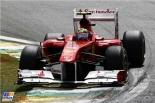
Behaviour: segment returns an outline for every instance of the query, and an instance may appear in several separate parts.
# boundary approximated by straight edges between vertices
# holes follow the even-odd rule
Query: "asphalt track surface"
[[[85,96],[77,98],[82,100],[83,99],[89,97],[90,101],[84,101],[87,102],[120,103],[155,103],[155,66],[154,68],[155,60],[155,54],[154,56],[155,46],[155,15],[154,11],[155,9],[155,2],[150,0],[144,1],[146,0],[132,1],[111,1],[113,0],[107,1],[82,1],[84,0],[78,1],[39,1],[37,0],[33,1],[1,1],[1,34],[7,36],[38,41],[42,41],[44,37],[45,33],[52,32],[61,32],[66,34],[73,32],[73,25],[72,21],[73,13],[73,8],[82,8],[80,7],[87,8],[119,8],[119,17],[120,37],[122,37],[124,31],[129,30],[140,30],[144,32],[146,41],[146,58],[143,67],[139,68],[133,68],[130,70],[132,74],[129,80],[129,83],[124,86],[120,88],[113,87],[101,88],[102,93],[100,93],[93,97],[89,95],[90,92]],[[108,26],[102,25],[101,24],[102,28],[97,29],[101,32],[104,28],[108,33],[110,31]],[[102,89],[106,89],[106,92]],[[118,90],[120,92],[114,92]],[[109,97],[106,100],[105,97]],[[100,99],[94,99],[98,97]],[[96,93],[92,93],[93,95]]]

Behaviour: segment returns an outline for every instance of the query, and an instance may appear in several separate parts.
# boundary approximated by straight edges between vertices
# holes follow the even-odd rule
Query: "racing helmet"
[[[88,30],[84,28],[80,28],[78,31],[78,33],[88,33]]]
[[[87,40],[88,38],[89,33],[87,29],[83,28],[81,28],[77,31],[79,32],[76,34],[77,39],[80,40]]]

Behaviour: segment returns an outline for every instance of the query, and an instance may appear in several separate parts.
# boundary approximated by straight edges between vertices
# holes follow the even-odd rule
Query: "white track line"
[[[21,39],[19,39],[11,37],[4,36],[0,35],[0,40],[11,42],[14,42],[23,44],[34,45],[39,45],[41,43],[33,41],[32,41]]]

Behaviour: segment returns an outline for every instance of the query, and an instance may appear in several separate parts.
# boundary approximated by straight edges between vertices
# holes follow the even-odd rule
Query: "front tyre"
[[[145,56],[145,40],[143,32],[139,31],[126,31],[123,36],[123,45],[127,52],[128,58],[131,65],[132,66],[142,66],[143,63],[145,59],[144,54]]]
[[[128,60],[127,55],[125,49],[121,46],[111,46],[107,48],[105,52],[105,56],[104,67],[105,70],[127,70],[128,68]]]
[[[37,70],[41,69],[42,65],[42,63],[40,61],[42,57],[41,52],[41,48],[38,46],[26,46],[22,51],[20,58],[19,67],[21,69]]]

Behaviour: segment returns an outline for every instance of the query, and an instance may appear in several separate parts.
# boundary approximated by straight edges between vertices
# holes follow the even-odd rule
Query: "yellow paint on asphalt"
[[[15,101],[15,103],[37,103],[41,102],[42,103],[54,103],[62,101],[62,102],[66,100],[66,98],[64,97],[45,97],[31,96],[27,96],[26,98],[19,100]]]
[[[5,41],[0,41],[0,53],[3,54],[7,54],[13,57],[18,58],[19,58],[22,50],[22,49],[26,46],[18,43],[9,42]]]
[[[11,42],[1,41],[0,42],[0,46],[19,46],[21,44]]]

